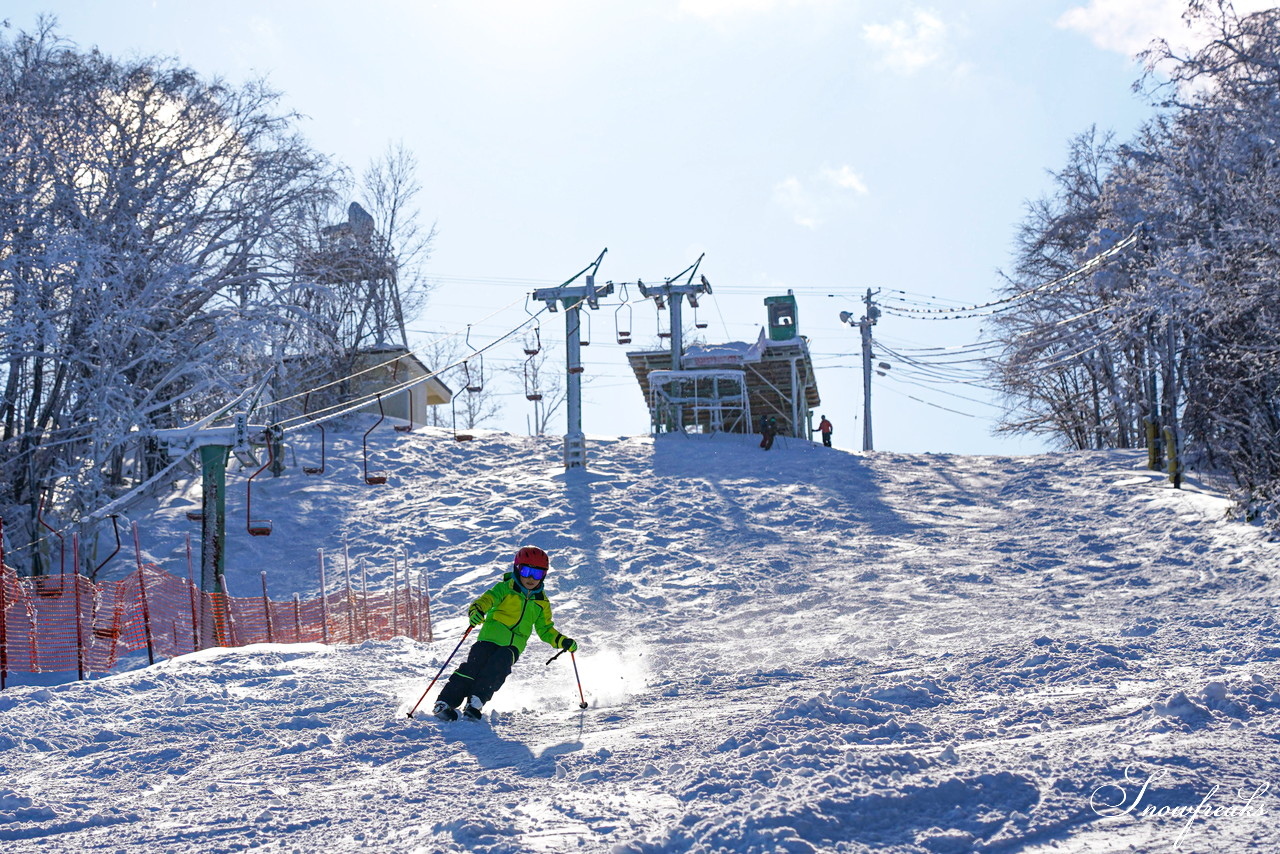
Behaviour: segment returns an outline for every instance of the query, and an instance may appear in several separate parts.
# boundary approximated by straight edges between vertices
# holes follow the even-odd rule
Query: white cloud
[[[774,186],[774,200],[796,224],[809,229],[815,229],[822,225],[831,214],[851,204],[851,196],[866,196],[870,192],[863,178],[845,164],[838,168],[824,167],[812,178],[806,181],[794,176],[788,177]]]
[[[1089,5],[1069,9],[1056,22],[1058,27],[1079,32],[1089,37],[1098,48],[1133,56],[1145,49],[1157,38],[1164,38],[1179,50],[1195,49],[1207,42],[1207,33],[1190,31],[1181,17],[1187,7],[1186,0],[1090,0]],[[1238,13],[1243,15],[1271,7],[1274,3],[1263,0],[1237,0],[1233,5]]]
[[[862,177],[854,172],[848,165],[843,165],[838,169],[824,168],[821,175],[828,180],[835,187],[852,191],[859,195],[867,195],[869,191]]]
[[[796,177],[789,177],[774,186],[774,200],[792,219],[797,224],[810,229],[816,229],[821,223],[816,204],[812,196]]]
[[[910,74],[936,63],[942,58],[949,33],[947,27],[939,16],[929,11],[915,10],[910,20],[900,19],[891,23],[866,25],[863,29],[863,37],[868,43],[882,52],[885,66]]]

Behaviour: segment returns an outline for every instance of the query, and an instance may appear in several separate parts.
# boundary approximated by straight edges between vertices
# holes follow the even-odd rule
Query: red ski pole
[[[576,664],[576,658],[573,652],[570,653],[575,673],[575,677],[579,689],[580,697],[580,709],[588,709],[588,704],[584,697],[581,683]]]
[[[463,636],[459,643],[451,653],[414,706],[407,714],[408,718],[413,718],[414,713],[418,707],[425,698],[440,676],[445,668],[456,654],[474,626],[469,625]]]

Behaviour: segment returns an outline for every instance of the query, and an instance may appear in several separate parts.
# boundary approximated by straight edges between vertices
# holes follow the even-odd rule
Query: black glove
[[[579,647],[576,641],[566,636],[562,636],[559,642],[559,645],[561,649],[568,651],[572,653],[577,651]]]
[[[482,610],[477,604],[472,604],[469,608],[468,615],[471,626],[476,626],[483,622],[485,618],[484,612]]]

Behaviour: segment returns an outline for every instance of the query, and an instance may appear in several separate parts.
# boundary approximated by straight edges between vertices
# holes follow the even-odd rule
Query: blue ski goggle
[[[547,573],[547,569],[526,565],[520,565],[516,567],[517,576],[521,578],[531,578],[537,581],[542,581],[545,577]]]

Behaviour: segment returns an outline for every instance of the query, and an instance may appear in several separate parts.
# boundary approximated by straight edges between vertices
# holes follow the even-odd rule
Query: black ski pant
[[[832,435],[830,432],[824,432],[821,434],[824,447],[832,447],[832,443],[831,439]]]
[[[438,698],[452,708],[457,708],[470,696],[477,696],[486,704],[506,680],[519,654],[513,646],[501,646],[490,641],[479,641],[472,646],[467,658],[449,678]]]

